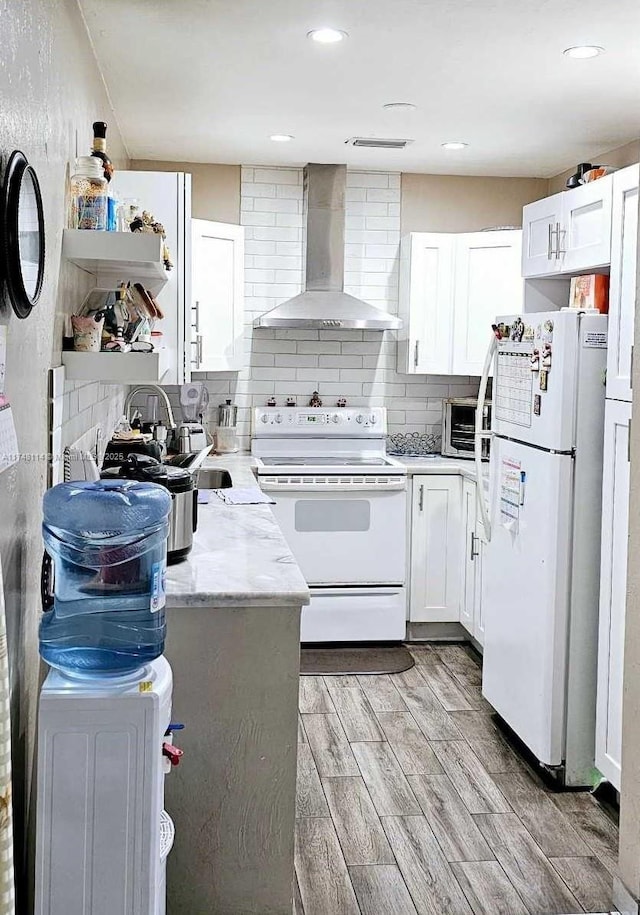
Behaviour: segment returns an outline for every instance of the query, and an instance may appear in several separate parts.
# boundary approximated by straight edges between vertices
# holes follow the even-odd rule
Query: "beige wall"
[[[75,155],[90,151],[92,121],[103,118],[109,125],[108,139],[111,156],[121,165],[127,158],[78,7],[77,0],[12,0],[1,4],[0,21],[0,155],[4,166],[12,149],[22,149],[38,174],[43,198],[46,239],[45,278],[41,297],[28,320],[17,320],[3,295],[0,323],[7,325],[6,389],[14,410],[21,461],[0,474],[0,553],[3,569],[11,684],[12,751],[18,897],[17,912],[28,913],[25,849],[27,820],[34,822],[34,794],[30,794],[39,672],[37,631],[41,612],[39,579],[43,548],[41,533],[41,503],[46,484],[46,462],[42,459],[48,450],[47,372],[50,366],[59,365],[63,315],[80,304],[88,286],[87,273],[61,261],[62,232],[65,222],[65,185],[68,165]],[[123,394],[117,385],[98,403],[94,385],[89,393],[95,402],[81,413],[89,424],[105,422],[105,410]]]
[[[511,225],[520,227],[522,223],[522,209],[525,204],[547,195],[547,179],[448,176],[404,173],[402,177],[402,235],[415,231],[454,232],[475,231],[499,225]]]
[[[640,139],[639,139],[612,150],[606,151],[589,160],[595,164],[605,164],[620,168],[640,162]],[[568,177],[575,173],[575,166],[570,169],[550,179],[549,178],[548,191],[550,195],[565,189],[565,184]]]
[[[236,224],[240,223],[240,166],[236,165],[206,164],[176,161],[132,160],[130,168],[149,171],[180,171],[192,174],[192,217]]]

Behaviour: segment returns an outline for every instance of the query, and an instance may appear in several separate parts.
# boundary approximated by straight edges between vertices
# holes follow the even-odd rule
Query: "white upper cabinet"
[[[399,371],[405,373],[428,374],[448,374],[450,370],[450,346],[453,291],[454,235],[441,233],[413,233],[403,238],[401,246],[400,290],[400,312],[403,322],[399,343]]]
[[[637,246],[638,230],[638,194],[640,166],[634,165],[614,173],[613,182],[609,317],[609,333],[607,359],[607,397],[632,402],[631,376],[636,290]]]
[[[523,282],[520,274],[521,254],[521,232],[511,230],[458,235],[456,240],[453,326],[452,373],[463,375],[481,375],[487,348],[491,339],[491,325],[497,315],[521,311],[523,299]]]
[[[242,226],[196,219],[192,219],[192,294],[190,330],[190,350],[191,372],[235,371],[242,368],[244,351],[244,230]]]
[[[404,319],[398,346],[398,371],[407,374],[439,374],[462,375],[480,374],[490,335],[490,326],[497,314],[521,311],[523,298],[523,286],[520,273],[521,231],[508,231],[456,234],[434,233],[412,233],[401,241],[400,316]]]
[[[556,253],[557,230],[562,218],[562,193],[533,202],[523,208],[522,271],[522,277],[532,277],[546,275],[559,271],[560,265]]]
[[[598,180],[535,202],[523,208],[523,240],[522,277],[550,276],[556,274],[576,274],[609,265],[611,254],[611,225],[613,176],[607,176]]]

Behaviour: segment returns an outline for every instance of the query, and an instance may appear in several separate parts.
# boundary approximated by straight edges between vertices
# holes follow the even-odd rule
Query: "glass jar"
[[[107,230],[107,221],[108,193],[107,189],[108,181],[104,178],[103,163],[97,157],[89,156],[81,156],[76,161],[76,169],[71,178],[71,227],[76,229],[95,230]]]

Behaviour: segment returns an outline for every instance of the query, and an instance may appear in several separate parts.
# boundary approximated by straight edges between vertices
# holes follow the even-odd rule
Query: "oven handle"
[[[382,483],[342,483],[338,482],[334,483],[294,481],[285,480],[281,481],[273,481],[260,480],[260,487],[265,492],[281,492],[285,491],[292,492],[296,491],[303,492],[368,492],[372,493],[385,492],[397,492],[406,490],[406,480],[403,476],[395,480]]]

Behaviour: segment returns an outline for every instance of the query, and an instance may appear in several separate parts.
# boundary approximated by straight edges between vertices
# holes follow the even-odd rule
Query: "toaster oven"
[[[443,400],[442,435],[441,453],[446,456],[473,459],[474,455],[475,429],[477,398],[452,398]],[[483,413],[483,430],[488,431],[491,427],[491,401],[486,401]],[[482,460],[489,460],[490,452],[490,439],[482,438]]]

